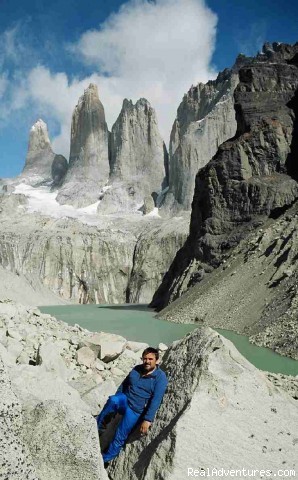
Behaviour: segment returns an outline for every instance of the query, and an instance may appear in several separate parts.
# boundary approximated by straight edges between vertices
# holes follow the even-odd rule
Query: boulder
[[[88,347],[82,347],[76,352],[76,356],[77,362],[81,365],[83,365],[90,368],[94,365],[96,359],[96,355],[95,352]]]
[[[119,335],[101,332],[91,336],[84,340],[84,342],[94,353],[97,356],[104,362],[109,362],[115,359],[121,354],[125,347],[126,343],[126,339]]]
[[[68,376],[68,370],[65,363],[62,358],[60,354],[61,350],[57,344],[51,342],[47,342],[39,346],[37,354],[36,363],[38,365],[42,365],[45,371],[55,373],[64,380],[66,380]]]
[[[24,423],[22,413],[22,406],[11,386],[9,375],[2,359],[2,352],[0,348],[0,450],[1,454],[0,469],[0,478],[12,480],[40,480],[36,470],[28,447],[26,443],[26,436],[24,433]]]
[[[133,480],[161,478],[165,480],[179,480],[187,476],[190,469],[207,472],[213,469],[269,469],[272,473],[268,478],[273,478],[280,469],[297,469],[296,427],[298,419],[297,402],[289,395],[269,381],[265,373],[259,371],[243,358],[232,344],[210,329],[200,328],[178,341],[166,352],[162,367],[167,373],[169,383],[166,393],[148,436],[135,441],[133,437],[119,457],[112,462],[109,468],[109,476],[111,480],[119,480],[125,477],[127,470]]]

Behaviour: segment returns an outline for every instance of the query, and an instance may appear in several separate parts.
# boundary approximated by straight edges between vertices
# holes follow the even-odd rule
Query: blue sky
[[[56,153],[68,154],[71,118],[72,111],[79,97],[91,81],[97,82],[110,129],[117,116],[124,96],[136,101],[140,96],[145,96],[156,109],[162,135],[167,139],[179,104],[183,95],[192,84],[213,78],[219,70],[232,65],[238,53],[255,55],[265,41],[281,41],[291,43],[298,41],[298,2],[290,0],[279,1],[275,0],[149,0],[110,1],[92,0],[30,0],[0,0],[0,177],[14,176],[21,172],[25,161],[29,129],[38,118],[42,118],[48,124],[49,132]]]

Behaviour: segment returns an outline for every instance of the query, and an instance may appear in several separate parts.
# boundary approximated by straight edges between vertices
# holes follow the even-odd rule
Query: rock
[[[78,363],[87,367],[93,367],[96,359],[96,355],[95,352],[88,347],[83,347],[76,351],[76,358]]]
[[[164,352],[168,349],[168,346],[167,345],[163,343],[159,343],[158,348],[159,351]]]
[[[126,345],[126,349],[131,350],[134,352],[138,352],[141,350],[145,350],[149,345],[146,343],[132,341],[128,341]]]
[[[125,472],[129,471],[132,479],[151,478],[158,478],[161,472],[164,479],[182,479],[189,468],[208,472],[208,468],[237,469],[264,469],[264,457],[272,472],[278,472],[286,456],[287,468],[296,470],[297,466],[296,448],[294,438],[296,434],[294,426],[298,419],[297,406],[293,398],[269,382],[265,374],[259,371],[241,356],[232,344],[209,329],[200,328],[185,337],[168,350],[164,357],[162,368],[167,372],[169,383],[166,393],[148,436],[136,441],[132,438],[118,458],[109,465],[109,476],[111,480],[117,480],[125,476]]]
[[[39,119],[31,128],[30,133],[28,149],[25,165],[22,172],[21,178],[26,179],[26,183],[33,185],[36,185],[42,183],[50,183],[52,180],[52,164],[55,158],[55,154],[52,149],[48,134],[47,125],[43,120]]]
[[[86,403],[82,401],[78,392],[65,383],[60,376],[53,372],[47,372],[42,366],[22,365],[16,365],[10,368],[10,376],[13,388],[17,395],[17,396],[26,408],[34,408],[38,404],[50,400],[62,402],[64,404],[79,411],[90,413],[90,409]]]
[[[118,357],[125,347],[126,343],[126,339],[119,335],[102,332],[93,335],[84,340],[85,345],[88,345],[88,348],[92,350],[97,358],[97,356],[104,362],[108,362]]]
[[[107,480],[101,457],[98,453],[99,449],[98,435],[95,421],[90,414],[79,412],[62,403],[48,400],[37,405],[34,409],[25,412],[25,432],[36,469],[41,478],[48,480],[78,480],[84,478],[92,480]]]
[[[99,371],[104,371],[105,367],[104,362],[100,361],[102,360],[96,359],[95,363],[94,364],[94,368]]]
[[[19,480],[39,480],[29,449],[25,442],[24,427],[22,412],[22,406],[12,389],[10,380],[8,374],[1,357],[2,356],[1,345],[0,346],[0,449],[1,453],[0,472],[0,477],[4,479]]]
[[[177,111],[177,117],[173,125],[170,140],[169,171],[169,188],[164,205],[171,209],[178,209],[190,210],[194,192],[196,174],[200,168],[204,167],[215,154],[219,145],[235,135],[237,126],[235,118],[234,101],[233,94],[238,82],[238,75],[235,67],[230,70],[226,69],[218,75],[217,79],[210,81],[205,84],[200,83],[192,87],[184,97]]]
[[[6,346],[8,353],[13,359],[13,363],[16,363],[17,358],[20,356],[24,348],[24,347],[21,342],[13,338],[7,337]]]
[[[141,357],[138,352],[134,352],[128,349],[125,349],[119,356],[117,359],[113,361],[113,365],[125,372],[129,372],[133,367],[140,363],[141,363]],[[112,368],[111,371],[112,373]]]
[[[148,214],[154,210],[155,206],[154,200],[153,200],[152,196],[147,196],[144,198],[143,213],[144,215]]]
[[[298,48],[297,44],[285,48],[275,44],[278,61],[272,63],[271,58],[251,59],[239,69],[239,83],[234,93],[237,125],[237,131],[234,138],[222,144],[213,159],[197,173],[195,191],[192,206],[192,212],[189,237],[184,246],[178,253],[160,288],[156,293],[151,306],[160,309],[196,283],[196,273],[207,264],[213,268],[219,266],[225,254],[232,248],[254,228],[254,223],[262,218],[274,217],[290,206],[298,198],[297,169],[294,159],[297,153],[297,146],[292,137],[297,128],[295,116],[298,110],[297,95],[298,87],[296,57]]]
[[[100,375],[92,373],[88,375],[81,376],[75,380],[69,382],[70,386],[79,392],[82,400],[90,407],[92,415],[97,415],[99,411],[99,405],[101,404],[103,395],[102,391],[103,381],[102,377]]]
[[[47,372],[51,372],[55,373],[64,380],[67,380],[68,374],[68,370],[64,362],[61,357],[60,353],[61,349],[55,344],[51,342],[47,342],[39,346],[37,354],[36,363],[38,365],[42,365]]]
[[[102,213],[111,212],[113,208],[115,212],[124,211],[132,211],[141,207],[144,197],[150,195],[154,192],[161,192],[165,174],[165,156],[166,150],[158,129],[155,112],[146,99],[139,99],[135,105],[130,101],[125,99],[119,116],[112,128],[111,136],[110,189],[105,192],[102,200],[98,207],[98,211]]]
[[[99,198],[99,193],[101,189],[107,182],[109,175],[108,134],[108,130],[105,118],[104,108],[98,96],[97,86],[94,84],[90,84],[81,97],[73,113],[71,131],[71,143],[69,163],[69,167],[63,185],[58,194],[57,201],[61,204],[70,204],[78,207],[82,207],[97,202]]]
[[[58,187],[62,184],[68,169],[68,163],[66,159],[66,158],[61,155],[55,155],[51,168],[51,172],[53,181],[53,187]]]

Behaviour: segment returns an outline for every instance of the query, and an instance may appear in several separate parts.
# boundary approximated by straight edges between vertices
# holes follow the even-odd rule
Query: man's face
[[[147,373],[154,370],[158,362],[154,353],[148,353],[142,357],[143,363],[143,367],[146,372]]]

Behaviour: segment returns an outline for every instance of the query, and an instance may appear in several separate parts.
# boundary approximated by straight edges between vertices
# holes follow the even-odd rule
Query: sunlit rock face
[[[165,178],[165,163],[167,156],[164,143],[159,132],[155,111],[146,99],[141,98],[135,104],[125,98],[120,114],[113,126],[110,138],[110,187],[99,206],[100,213],[106,211],[111,212],[136,210],[142,206],[145,197],[161,191],[164,186]]]
[[[235,135],[236,125],[233,94],[238,81],[237,71],[227,69],[219,74],[216,80],[204,84],[200,83],[192,87],[184,97],[177,111],[177,117],[173,125],[170,140],[169,181],[169,191],[166,197],[165,206],[173,210],[178,209],[190,210],[194,192],[195,178],[197,171],[206,165],[216,152],[220,144]]]
[[[100,189],[107,183],[109,177],[108,130],[105,118],[104,108],[99,98],[96,84],[90,84],[81,97],[73,113],[71,131],[71,143],[69,163],[69,169],[62,187],[59,192],[57,199],[60,204],[69,204],[80,207],[95,203],[99,198]]]
[[[237,126],[237,131],[234,137],[221,145],[212,160],[197,173],[191,214],[190,234],[184,247],[178,253],[161,286],[156,293],[153,302],[154,307],[161,308],[177,297],[190,286],[200,280],[199,271],[217,267],[230,249],[238,244],[260,219],[276,215],[297,200],[298,196],[297,143],[298,81],[298,45],[275,44],[265,46],[263,53],[254,58],[248,59],[239,67],[239,83],[235,90],[234,97]]]
[[[56,155],[53,151],[51,145],[46,124],[43,120],[39,119],[32,127],[30,131],[28,149],[26,160],[21,176],[21,179],[32,185],[40,183],[50,183],[52,180],[52,165]]]

